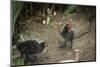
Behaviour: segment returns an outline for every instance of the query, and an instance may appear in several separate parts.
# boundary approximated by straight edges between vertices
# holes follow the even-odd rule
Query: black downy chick
[[[45,42],[39,43],[35,40],[28,40],[18,45],[17,48],[20,52],[22,57],[24,58],[24,62],[26,65],[28,61],[29,62],[33,63],[37,61],[37,57],[36,54],[38,54],[42,52],[45,48]]]
[[[68,44],[65,44],[69,42],[71,43],[69,47],[70,48],[72,48],[73,44],[74,35],[74,31],[72,30],[72,26],[71,22],[67,24],[66,25],[63,30],[62,29],[61,35],[64,39],[63,45],[59,46],[62,48],[65,47],[68,47]]]

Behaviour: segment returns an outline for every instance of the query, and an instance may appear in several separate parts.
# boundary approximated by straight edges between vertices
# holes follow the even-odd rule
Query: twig
[[[82,34],[74,38],[75,39],[79,38],[85,35],[91,31],[86,31],[88,32],[85,32]]]

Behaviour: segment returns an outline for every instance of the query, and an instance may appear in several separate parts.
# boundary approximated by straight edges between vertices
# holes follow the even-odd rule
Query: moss
[[[15,60],[15,65],[24,65],[24,59],[23,58],[19,58]]]

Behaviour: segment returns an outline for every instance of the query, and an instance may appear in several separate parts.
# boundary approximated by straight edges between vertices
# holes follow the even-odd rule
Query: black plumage
[[[21,55],[25,60],[25,64],[28,62],[30,62],[34,63],[37,59],[36,53],[37,54],[38,54],[42,52],[44,50],[45,46],[45,42],[39,43],[35,40],[26,40],[28,41],[23,42],[17,46],[17,49],[20,51]]]

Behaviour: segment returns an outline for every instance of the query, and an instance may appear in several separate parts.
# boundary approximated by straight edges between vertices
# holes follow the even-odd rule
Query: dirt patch
[[[74,13],[73,14],[63,15],[62,14],[54,16],[49,25],[45,24],[44,24],[34,21],[34,17],[32,17],[26,21],[22,21],[23,25],[24,23],[22,30],[21,28],[21,32],[20,32],[23,36],[25,40],[33,40],[35,39],[39,41],[46,41],[48,45],[47,49],[47,53],[46,51],[45,55],[50,58],[48,59],[42,57],[38,62],[37,60],[36,64],[52,63],[57,63],[64,60],[72,60],[70,59],[74,60],[75,58],[75,53],[76,55],[75,49],[77,49],[81,51],[80,54],[79,61],[92,61],[96,60],[95,57],[96,59],[95,49],[96,51],[95,46],[96,48],[95,39],[95,25],[96,21],[92,22],[92,25],[90,29],[88,23],[90,22],[84,18],[80,14]],[[60,34],[61,31],[64,26],[68,21],[68,16],[70,16],[73,20],[73,29],[75,33],[75,37],[79,36],[85,32],[89,32],[84,35],[76,39],[74,39],[73,48],[74,49],[62,49],[58,48],[59,46],[60,45],[61,45],[59,41],[62,41],[63,43],[63,39]],[[19,53],[15,52],[14,55],[16,55]],[[88,30],[92,29],[91,30],[91,31]]]

